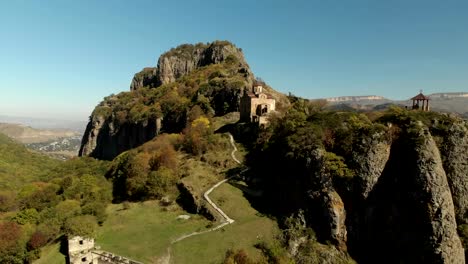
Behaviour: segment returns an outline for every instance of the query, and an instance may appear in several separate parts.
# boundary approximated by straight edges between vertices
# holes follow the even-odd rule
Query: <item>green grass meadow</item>
[[[191,237],[171,245],[172,240],[183,235],[198,231],[206,230],[212,223],[199,215],[191,215],[191,219],[185,220],[177,219],[177,215],[188,214],[177,206],[165,211],[156,201],[149,201],[141,203],[132,203],[130,209],[122,210],[123,206],[119,203],[108,207],[109,217],[102,227],[100,227],[96,243],[102,249],[146,263],[156,263],[158,259],[165,255],[169,246],[171,246],[171,263],[221,263],[228,249],[245,249],[252,257],[260,257],[260,252],[253,247],[259,241],[271,241],[279,230],[275,221],[261,215],[251,207],[248,201],[243,195],[242,191],[227,183],[214,190],[210,196],[235,222],[218,230],[211,232]]]
[[[198,215],[192,215],[189,220],[177,219],[177,215],[188,214],[181,209],[177,208],[173,211],[166,211],[155,201],[148,201],[141,203],[132,203],[130,209],[122,210],[122,204],[110,205],[108,208],[109,217],[102,227],[100,228],[96,243],[103,250],[127,257],[147,263],[151,263],[160,256],[164,254],[171,241],[179,236],[196,231],[205,230],[207,225],[211,222]]]
[[[224,227],[216,231],[189,238],[173,245],[172,250],[172,263],[222,263],[225,253],[229,249],[243,249],[253,257],[260,257],[260,251],[253,246],[260,241],[271,242],[279,230],[275,221],[259,214],[256,210],[251,207],[248,201],[243,195],[242,191],[229,184],[223,184],[212,192],[210,196],[213,201],[222,208],[227,215],[236,221],[232,224]]]

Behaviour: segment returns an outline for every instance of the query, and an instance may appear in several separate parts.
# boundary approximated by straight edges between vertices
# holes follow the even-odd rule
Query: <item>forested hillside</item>
[[[42,181],[50,179],[48,174],[49,170],[53,168],[59,164],[59,162],[38,153],[34,153],[21,144],[13,140],[5,135],[0,133],[0,190],[11,190],[16,189],[25,184],[37,181]]]
[[[105,209],[112,197],[111,186],[104,177],[107,167],[106,163],[89,158],[73,159],[63,163],[40,154],[34,153],[4,135],[0,135],[0,263],[20,263],[33,261],[39,257],[41,247],[60,238],[63,234],[78,234],[89,235],[96,232],[97,223],[105,221]]]

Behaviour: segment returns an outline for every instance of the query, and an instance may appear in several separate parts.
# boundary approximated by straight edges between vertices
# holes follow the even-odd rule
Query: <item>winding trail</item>
[[[219,207],[210,199],[209,194],[215,189],[235,176],[231,176],[219,182],[214,185],[204,193],[204,197],[207,202],[221,215],[223,219],[222,223],[215,227],[208,230],[198,232],[194,232],[189,234],[183,235],[171,241],[171,245],[193,236],[199,235],[215,231],[227,225],[231,224],[235,222],[235,220],[231,218]],[[236,158],[235,154],[238,150],[235,144],[232,134],[228,133],[230,139],[230,143],[233,148],[231,155],[232,159],[238,164],[242,164],[242,162]],[[171,253],[170,246],[167,249],[167,254],[160,259],[159,263],[164,264],[169,264],[171,259]],[[249,169],[246,169],[241,172],[242,174],[244,172]]]

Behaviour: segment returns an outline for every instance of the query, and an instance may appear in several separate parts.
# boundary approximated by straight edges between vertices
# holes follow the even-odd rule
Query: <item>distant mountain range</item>
[[[56,140],[60,138],[79,137],[81,134],[77,132],[69,130],[50,130],[38,129],[30,127],[25,125],[19,124],[4,123],[0,123],[0,132],[22,143],[28,144],[31,143],[41,143],[53,140]]]
[[[373,95],[368,95],[366,96],[343,96],[339,97],[325,98],[329,103],[331,109],[352,110],[360,110],[364,111],[369,110],[381,110],[387,108],[392,105],[409,106],[412,104],[411,100],[392,100],[381,96]],[[449,93],[435,93],[428,95],[431,99],[430,106],[433,111],[457,113],[466,117],[468,117],[468,92],[453,92]]]
[[[70,130],[58,129],[36,129],[22,124],[0,123],[0,134],[3,134],[23,144],[30,149],[38,151],[50,156],[61,159],[65,159],[73,157],[77,155],[81,143],[82,133]]]
[[[36,129],[44,129],[51,130],[49,129],[56,130],[58,129],[63,130],[70,130],[76,132],[83,133],[86,127],[87,121],[62,120],[56,119],[43,118],[21,117],[4,115],[0,115],[0,123],[20,124],[22,125],[29,126]]]

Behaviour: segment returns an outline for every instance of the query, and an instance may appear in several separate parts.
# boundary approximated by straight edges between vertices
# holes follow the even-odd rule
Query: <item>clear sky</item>
[[[255,74],[278,90],[310,98],[318,98],[345,95],[381,95],[394,99],[406,99],[423,89],[425,93],[457,91],[468,91],[468,1],[432,0],[347,0],[271,1],[247,0],[225,1],[220,0],[198,1],[83,0],[29,1],[16,0],[0,2],[0,114],[9,115],[86,120],[93,108],[104,96],[128,90],[133,74],[148,66],[155,66],[159,54],[182,43],[210,42],[217,39],[231,41],[243,49],[247,60]]]

